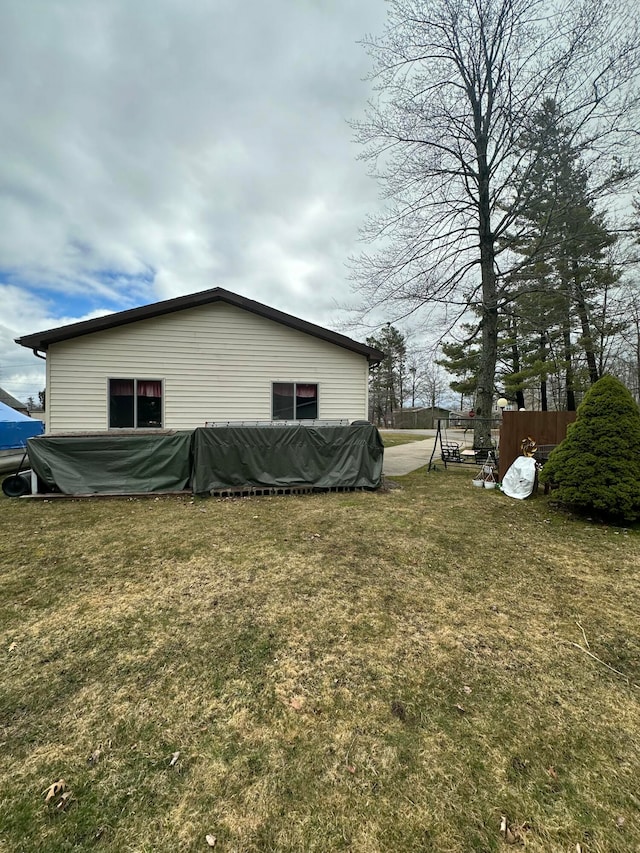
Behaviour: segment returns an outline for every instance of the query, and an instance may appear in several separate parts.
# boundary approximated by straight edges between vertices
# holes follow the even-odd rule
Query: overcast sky
[[[378,188],[366,172],[347,121],[362,114],[369,92],[367,55],[357,40],[383,29],[387,14],[383,0],[108,0],[4,0],[0,5],[0,146],[0,385],[23,401],[44,387],[44,363],[12,340],[17,336],[219,285],[310,321],[336,328],[343,318],[336,306],[350,300],[345,260],[358,250],[358,228],[376,204]]]

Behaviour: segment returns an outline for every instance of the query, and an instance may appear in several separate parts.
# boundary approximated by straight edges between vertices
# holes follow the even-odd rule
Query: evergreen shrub
[[[606,375],[596,382],[587,393],[577,411],[577,420],[568,427],[566,438],[551,454],[540,475],[540,481],[554,484],[553,496],[562,504],[573,510],[612,520],[633,521],[640,518],[640,410],[627,388],[618,380]]]

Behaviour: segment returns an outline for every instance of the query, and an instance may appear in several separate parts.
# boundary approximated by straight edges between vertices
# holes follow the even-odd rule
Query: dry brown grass
[[[470,471],[421,472],[402,479],[401,491],[231,500],[156,499],[67,502],[0,501],[0,524],[6,546],[1,559],[2,611],[0,619],[2,744],[0,850],[194,851],[207,849],[205,834],[214,834],[221,851],[489,851],[502,849],[501,816],[532,851],[627,851],[640,849],[640,756],[639,532],[591,525],[554,512],[543,497],[523,503],[470,487]],[[64,812],[44,803],[43,791],[62,776],[74,795]]]

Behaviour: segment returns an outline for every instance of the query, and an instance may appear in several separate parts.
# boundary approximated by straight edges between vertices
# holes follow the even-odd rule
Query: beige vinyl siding
[[[49,346],[47,361],[47,400],[49,432],[108,429],[108,378],[154,379],[163,381],[164,428],[190,429],[213,420],[271,420],[272,382],[318,383],[320,419],[359,419],[367,417],[368,363],[364,356],[224,303],[215,303],[99,332]]]

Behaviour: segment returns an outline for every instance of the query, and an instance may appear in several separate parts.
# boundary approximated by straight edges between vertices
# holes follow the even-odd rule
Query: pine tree
[[[372,61],[373,94],[363,119],[353,123],[363,156],[380,185],[384,202],[366,222],[362,235],[374,246],[353,261],[353,280],[366,314],[388,305],[398,317],[417,311],[440,312],[446,328],[473,310],[479,318],[479,362],[476,381],[474,443],[490,440],[489,418],[493,409],[500,320],[509,297],[503,288],[516,259],[503,245],[515,225],[526,196],[529,173],[536,168],[539,151],[518,149],[518,141],[531,129],[531,117],[540,110],[549,92],[554,93],[560,121],[570,121],[575,130],[571,145],[591,162],[604,164],[635,149],[637,94],[640,45],[634,20],[617,0],[605,6],[597,0],[561,6],[522,0],[388,0],[388,23],[382,35],[364,40]]]
[[[519,336],[517,318],[505,313],[498,325],[498,334],[496,382],[492,390],[494,395],[501,396],[505,394],[516,403],[517,409],[525,406],[523,391],[525,374],[521,370],[521,341]],[[445,368],[448,373],[456,377],[449,385],[452,390],[461,395],[462,399],[475,396],[481,357],[478,326],[463,324],[460,329],[468,335],[464,342],[447,341],[441,344],[442,357],[436,363]],[[503,385],[504,391],[499,389],[499,385]]]
[[[462,401],[466,397],[474,397],[477,385],[477,374],[479,367],[480,354],[478,346],[474,347],[471,343],[445,342],[440,346],[444,357],[437,360],[436,364],[444,368],[450,375],[457,377],[449,383],[450,389],[460,395]]]
[[[607,228],[604,217],[596,211],[595,200],[600,193],[627,182],[630,172],[617,165],[596,185],[573,142],[574,130],[562,117],[555,102],[549,99],[534,117],[530,131],[521,138],[522,150],[536,152],[534,164],[524,182],[523,205],[510,241],[504,243],[523,257],[522,266],[511,278],[513,309],[522,319],[521,331],[530,335],[529,372],[535,364],[540,368],[541,397],[547,393],[543,384],[551,369],[564,374],[565,408],[575,410],[577,394],[583,386],[595,383],[601,374],[600,346],[606,323],[599,322],[602,314],[599,298],[619,279],[608,261],[608,251],[617,238]],[[552,353],[554,364],[548,364]]]
[[[540,481],[553,483],[555,487],[553,494],[561,504],[578,511],[591,513],[604,518],[632,521],[640,518],[640,411],[631,394],[621,382],[612,376],[604,376],[592,386],[578,409],[576,422],[569,426],[566,438],[551,454],[541,473]]]
[[[370,374],[369,387],[369,399],[370,417],[373,422],[389,425],[393,411],[402,407],[405,390],[408,386],[406,371],[406,340],[404,334],[388,322],[379,335],[367,338],[367,344],[384,352],[385,357],[378,367]]]

